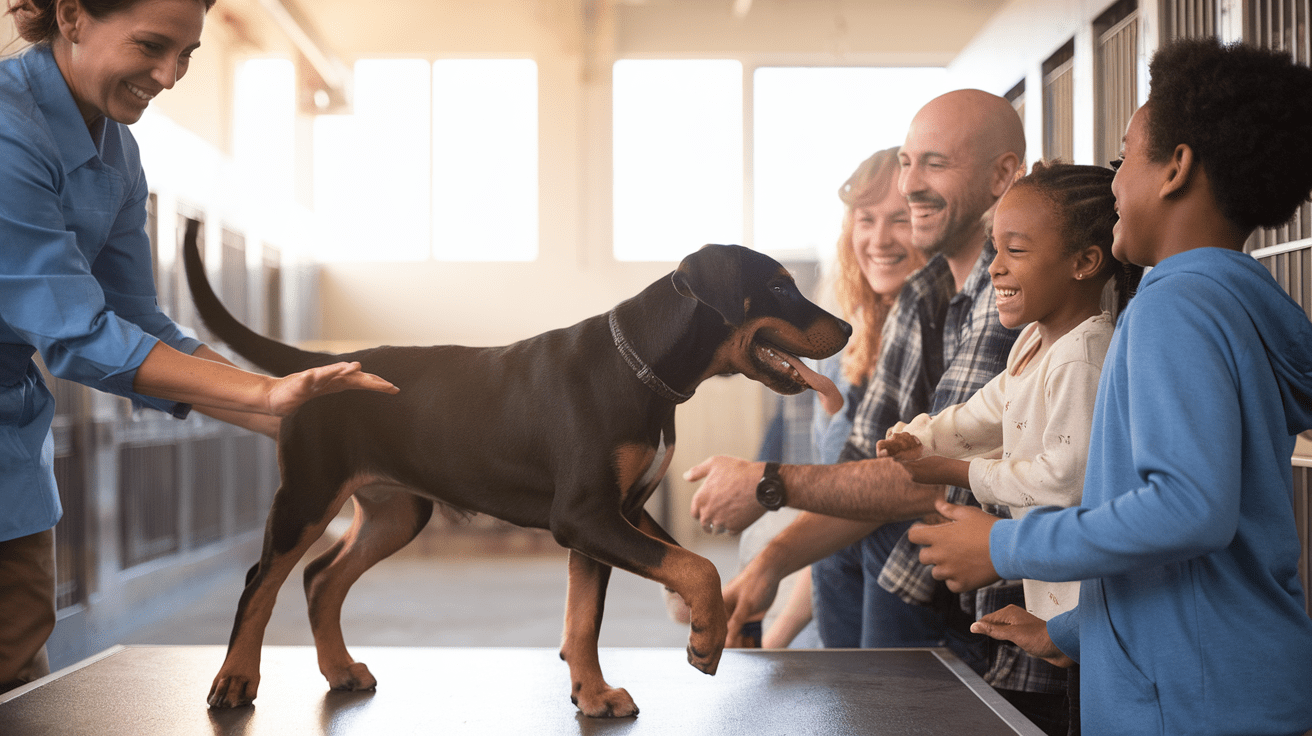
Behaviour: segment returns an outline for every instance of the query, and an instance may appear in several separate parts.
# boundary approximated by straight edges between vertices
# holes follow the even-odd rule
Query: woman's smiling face
[[[852,245],[858,265],[872,289],[879,295],[897,295],[909,274],[920,268],[925,262],[925,256],[912,245],[911,221],[907,203],[891,181],[884,196],[879,202],[864,204],[853,209]]]
[[[126,8],[95,19],[74,0],[58,0],[61,37],[57,39],[56,57],[84,120],[89,124],[102,116],[123,124],[130,124],[139,120],[151,100],[162,91],[170,88],[186,73],[192,52],[199,46],[206,12],[201,0],[139,0]]]

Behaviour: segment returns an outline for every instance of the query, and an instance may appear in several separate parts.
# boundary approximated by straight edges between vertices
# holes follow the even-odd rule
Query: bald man
[[[915,115],[900,153],[899,191],[907,198],[912,217],[912,241],[930,260],[909,278],[886,325],[878,364],[855,415],[853,430],[837,465],[781,465],[766,480],[782,486],[783,504],[805,511],[724,587],[732,647],[743,624],[764,614],[784,576],[811,563],[818,629],[826,647],[948,646],[1047,733],[1066,733],[1065,672],[1010,646],[991,646],[968,629],[975,618],[1024,599],[1018,584],[958,596],[933,578],[904,534],[914,519],[933,514],[935,500],[946,497],[944,487],[914,484],[898,462],[875,458],[875,444],[893,424],[964,401],[1002,370],[1017,333],[999,324],[988,267],[995,253],[987,236],[993,207],[1024,168],[1025,143],[1020,119],[1005,99],[977,90],[958,90],[933,99]],[[704,481],[692,500],[692,514],[702,523],[739,531],[766,512],[756,493],[766,465],[723,456],[711,458],[688,472],[687,479]],[[978,506],[967,489],[949,488],[947,499]],[[985,508],[1003,516],[1005,509]]]

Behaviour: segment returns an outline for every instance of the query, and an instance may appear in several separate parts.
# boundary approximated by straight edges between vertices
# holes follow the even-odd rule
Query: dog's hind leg
[[[612,568],[588,557],[574,550],[570,550],[568,559],[569,573],[564,634],[560,656],[569,666],[572,684],[571,699],[584,715],[592,717],[624,717],[637,715],[638,708],[625,689],[609,687],[603,678],[599,662],[597,646],[604,605],[605,594]]]
[[[405,491],[369,487],[355,493],[355,511],[351,528],[332,547],[304,568],[304,584],[311,626],[317,651],[319,667],[333,690],[367,690],[375,687],[376,681],[364,663],[355,662],[347,651],[341,629],[341,608],[349,589],[365,571],[409,543],[427,524],[433,511],[433,502]]]
[[[247,583],[240,598],[226,657],[213,682],[207,701],[211,708],[230,708],[250,703],[256,696],[260,676],[259,671],[262,640],[280,588],[298,561],[319,537],[355,486],[344,486],[336,496],[318,496],[312,493],[290,489],[285,483],[276,494],[268,523],[260,563],[247,575]]]

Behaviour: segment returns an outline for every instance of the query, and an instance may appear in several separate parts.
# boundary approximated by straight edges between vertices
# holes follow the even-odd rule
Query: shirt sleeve
[[[60,199],[68,178],[54,151],[44,150],[40,142],[16,132],[11,125],[0,129],[0,191],[0,281],[0,311],[7,329],[38,350],[53,375],[126,397],[176,415],[187,413],[187,405],[141,396],[131,390],[136,370],[160,339],[111,311],[99,282],[77,242],[78,234],[67,228]],[[116,223],[121,213],[116,211],[103,214]]]
[[[1092,415],[1101,369],[1085,360],[1067,362],[1053,368],[1043,381],[1044,396],[1034,398],[1043,401],[1046,417],[1041,437],[1042,451],[1031,457],[1012,457],[1001,459],[973,459],[969,471],[972,491],[982,503],[1027,507],[1047,505],[1072,506],[1080,501],[1090,438]]]
[[[924,447],[924,455],[937,455],[957,459],[996,457],[1000,454],[1002,445],[1002,411],[1005,400],[1002,386],[1003,374],[999,374],[985,384],[964,403],[948,406],[935,415],[921,414],[908,423],[896,423],[888,433],[905,432],[916,437]]]
[[[1237,379],[1232,373],[1226,324],[1249,319],[1230,294],[1207,288],[1206,280],[1200,279],[1140,292],[1131,307],[1138,313],[1132,323],[1116,328],[1126,331],[1120,360],[1133,356],[1133,372],[1111,388],[1124,394],[1111,409],[1100,404],[1094,420],[1116,425],[1099,429],[1104,435],[1124,433],[1124,438],[1103,436],[1090,450],[1090,471],[1086,483],[1116,484],[1098,506],[1061,509],[1046,507],[1034,509],[1022,519],[996,522],[990,534],[990,553],[997,572],[1005,578],[1029,578],[1057,582],[1114,576],[1144,568],[1174,563],[1224,548],[1233,539],[1239,524],[1241,465],[1236,456],[1243,442]],[[1095,465],[1105,477],[1095,479]]]
[[[1078,663],[1080,658],[1079,617],[1077,613],[1079,608],[1075,608],[1056,615],[1049,619],[1047,623],[1048,635],[1055,645],[1068,657]]]

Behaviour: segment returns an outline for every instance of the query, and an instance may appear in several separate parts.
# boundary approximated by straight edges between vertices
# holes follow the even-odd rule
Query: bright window
[[[538,122],[537,67],[532,60],[440,60],[433,67],[433,251],[436,258],[447,260],[535,260],[538,250]]]
[[[430,64],[423,60],[401,59],[397,60],[360,60],[354,66],[354,114],[341,116],[325,115],[315,119],[314,201],[316,211],[324,222],[326,239],[315,252],[324,261],[361,261],[420,260],[429,256],[430,144]]]
[[[706,243],[741,243],[743,227],[743,166],[742,65],[733,60],[620,60],[613,66],[613,205],[615,258],[626,261],[676,261]]]
[[[753,93],[753,245],[757,250],[800,257],[832,255],[841,227],[843,207],[836,193],[861,161],[877,150],[901,145],[912,117],[924,103],[947,90],[945,69],[937,68],[799,68],[765,67],[755,70]]]
[[[259,189],[257,199],[272,202],[292,202],[294,190],[295,112],[295,82],[293,65],[289,59],[261,58],[246,61],[237,67],[234,85],[233,155],[246,180]]]
[[[528,60],[464,60],[370,59],[355,64],[353,114],[315,118],[314,201],[327,233],[315,256],[325,261],[479,260],[486,261],[533,260],[537,254],[537,64]]]

